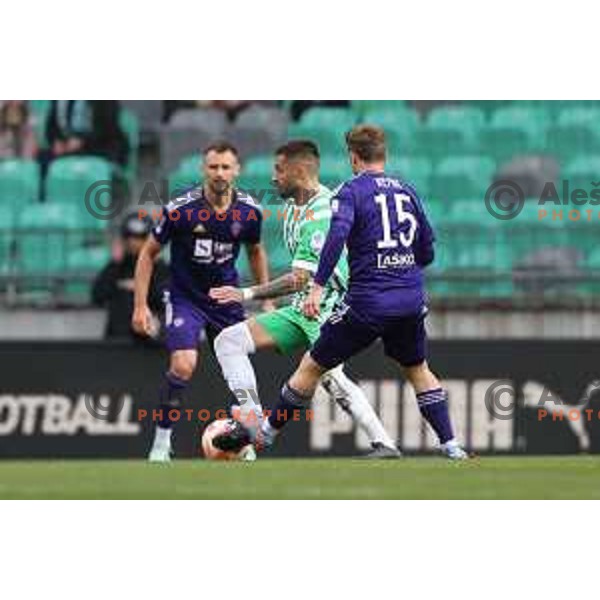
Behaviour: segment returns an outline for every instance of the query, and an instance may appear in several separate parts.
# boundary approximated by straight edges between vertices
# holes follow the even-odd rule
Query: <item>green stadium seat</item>
[[[591,269],[595,269],[600,271],[600,247],[596,247],[593,251],[592,250],[586,258],[586,266]]]
[[[299,122],[291,125],[288,132],[288,138],[307,138],[316,142],[322,155],[331,154],[340,154],[345,152],[345,133],[356,123],[356,117],[353,111],[346,109],[316,107],[309,110],[304,114]]]
[[[262,233],[263,241],[267,250],[271,274],[276,276],[290,270],[291,258],[283,239],[283,220],[277,218],[277,213],[273,209],[273,213],[269,218],[264,220]]]
[[[13,227],[15,222],[17,207],[15,207],[8,205],[1,208],[0,213],[0,230],[4,232],[11,230]]]
[[[96,275],[107,265],[110,260],[110,251],[107,245],[102,246],[82,247],[73,249],[68,255],[66,265],[68,280],[64,288],[63,293],[70,301],[89,302],[93,281]]]
[[[600,108],[584,108],[576,106],[571,108],[566,108],[560,113],[557,123],[549,128],[547,134],[546,151],[559,157],[565,162],[580,154],[600,154]]]
[[[435,108],[428,114],[427,123],[430,126],[434,126],[441,129],[447,129],[452,130],[457,129],[472,130],[476,132],[484,124],[486,119],[483,111],[476,107],[472,107],[461,105],[453,105],[451,106],[442,106]]]
[[[265,177],[270,178],[272,174],[273,166],[273,160],[272,156],[258,156],[249,159],[243,164],[241,173],[242,177],[264,179]]]
[[[245,162],[242,166],[241,174],[238,182],[238,186],[252,195],[261,205],[265,205],[272,201],[277,195],[271,182],[273,167],[273,158],[271,155],[254,157]]]
[[[361,120],[365,120],[365,116],[369,113],[374,113],[380,111],[394,111],[405,110],[409,107],[406,100],[355,100],[351,102],[352,109],[359,118]]]
[[[438,294],[450,296],[469,297],[489,297],[498,298],[509,297],[513,290],[510,272],[512,260],[508,248],[507,240],[501,227],[495,227],[488,215],[488,220],[474,220],[469,217],[462,221],[451,220],[437,228],[438,242],[436,249],[436,265],[434,272],[438,280],[434,288]]]
[[[545,247],[556,247],[565,245],[568,228],[563,223],[552,221],[549,217],[540,219],[538,200],[537,198],[526,199],[524,207],[520,214],[512,220],[501,221],[499,227],[507,237],[507,244],[514,264],[528,255]]]
[[[124,174],[126,178],[130,183],[134,181],[136,177],[138,169],[138,157],[140,141],[140,129],[138,120],[134,113],[125,108],[121,108],[119,117],[120,126],[128,140],[128,157],[127,164],[124,169]]]
[[[474,107],[455,105],[450,107],[444,106],[433,109],[429,114],[426,122],[415,134],[415,139],[412,149],[415,153],[428,156],[434,160],[442,159],[452,154],[467,154],[476,152],[478,145],[478,134],[485,121],[485,115],[481,109]]]
[[[562,101],[534,100],[514,100],[503,106],[506,108],[515,108],[531,110],[538,112],[545,115],[545,118],[548,124],[556,120],[557,115],[564,106]]]
[[[596,188],[592,182],[600,182],[600,155],[595,155],[591,156],[585,155],[579,155],[569,162],[563,171],[563,178],[569,181],[569,187],[571,192],[576,189],[582,189],[586,191],[588,195]]]
[[[34,203],[39,200],[40,172],[37,162],[26,160],[9,160],[0,161],[0,207],[2,210],[7,206],[14,206]]]
[[[49,202],[84,206],[86,192],[95,182],[112,180],[112,165],[102,158],[81,156],[83,157],[68,157],[59,159],[52,162],[49,170],[47,182],[47,197]]]
[[[355,116],[351,110],[344,108],[330,108],[317,106],[306,111],[300,120],[300,124],[311,127],[315,126],[325,128],[341,128],[346,129],[352,127],[356,120]]]
[[[67,261],[67,266],[70,271],[93,273],[97,273],[107,265],[110,260],[110,248],[106,245],[97,246],[77,248],[70,252]]]
[[[489,117],[499,109],[511,105],[513,101],[505,100],[467,100],[463,103],[468,106],[475,107],[483,111],[485,115]]]
[[[352,177],[352,173],[348,158],[344,156],[340,157],[325,156],[321,158],[320,165],[320,178],[322,182],[332,188],[333,188]]]
[[[429,180],[433,169],[431,161],[425,157],[413,157],[399,156],[397,157],[391,156],[388,161],[387,170],[415,187],[419,194],[426,195],[429,189]]]
[[[380,126],[384,129],[386,133],[388,152],[390,156],[403,154],[410,150],[412,151],[414,135],[419,127],[419,117],[417,111],[410,107],[404,107],[400,106],[395,108],[386,107],[370,110],[363,116],[361,122]]]
[[[182,160],[177,169],[169,175],[169,189],[172,196],[176,192],[191,187],[199,182],[201,178],[200,168],[201,160],[200,156],[195,154]]]
[[[597,297],[600,292],[600,248],[596,247],[587,254],[585,259],[586,279],[579,287],[580,291],[587,295]]]
[[[430,179],[430,195],[442,200],[450,200],[480,197],[483,201],[486,189],[490,185],[495,168],[494,162],[491,158],[483,156],[454,156],[446,159],[441,162]]]
[[[16,223],[16,238],[19,270],[24,274],[53,274],[64,270],[67,264],[67,258],[71,249],[81,243],[81,235],[78,231],[78,212],[76,208],[54,204],[33,205],[26,211],[19,212]]]
[[[600,234],[600,224],[597,220],[597,209],[591,218],[596,220],[592,221],[569,222],[560,228],[560,233],[561,243],[566,246],[578,249],[584,257],[594,251],[598,246],[598,241]]]
[[[558,117],[557,125],[562,126],[589,126],[595,128],[600,127],[598,120],[600,117],[600,107],[596,106],[584,107],[580,105],[565,107],[560,113]]]
[[[270,276],[274,277],[290,270],[291,260],[288,249],[283,242],[282,231],[282,221],[277,221],[276,213],[264,221],[262,236],[262,241],[265,246],[269,263]],[[253,283],[253,277],[248,260],[245,248],[242,248],[238,259],[236,263],[236,267],[240,276],[240,282],[245,285]]]
[[[550,118],[546,110],[542,107],[537,109],[517,106],[509,106],[504,108],[500,108],[492,115],[490,123],[482,127],[479,140],[481,152],[495,158],[498,162],[508,160],[514,156],[536,152],[545,152],[545,133]]]
[[[94,210],[103,215],[102,207],[108,207],[111,199],[112,173],[112,165],[106,160],[95,157],[67,157],[55,161],[51,164],[47,180],[47,199],[49,204],[54,204],[76,208],[79,213],[78,227],[99,230],[105,229],[110,221],[96,217],[89,211],[86,205],[86,192],[91,191],[90,202]]]
[[[448,204],[449,212],[447,222],[454,223],[477,224],[483,226],[492,227],[501,223],[488,212],[483,196],[472,198],[463,198],[455,200]]]
[[[435,228],[439,224],[447,223],[451,210],[451,204],[438,199],[434,197],[425,197],[421,196],[424,209],[428,218]]]
[[[8,275],[12,270],[14,262],[12,254],[14,237],[13,230],[15,219],[15,211],[9,205],[0,208],[0,275]]]
[[[589,109],[596,109],[600,107],[599,101],[595,100],[590,101],[580,100],[545,100],[541,101],[529,101],[533,104],[541,104],[551,116],[553,121],[556,121],[561,113],[566,109],[571,109],[575,108],[588,110]]]
[[[202,174],[202,156],[198,154],[194,154],[183,159],[179,165],[178,170],[187,172],[190,178],[192,178],[196,181],[200,181]]]

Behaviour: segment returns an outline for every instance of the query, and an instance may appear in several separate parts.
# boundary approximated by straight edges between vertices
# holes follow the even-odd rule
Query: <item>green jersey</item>
[[[330,201],[334,193],[326,187],[321,185],[317,194],[306,204],[302,206],[296,206],[293,201],[289,201],[283,226],[284,241],[292,257],[292,268],[299,268],[309,271],[313,276],[316,272],[318,267],[320,255],[327,236],[331,220],[331,212]],[[348,267],[345,253],[336,266],[334,275],[325,288],[321,308],[321,320],[326,320],[340,296],[347,289],[348,274]],[[307,289],[295,294],[292,301],[292,307],[301,313],[303,302],[307,295]]]

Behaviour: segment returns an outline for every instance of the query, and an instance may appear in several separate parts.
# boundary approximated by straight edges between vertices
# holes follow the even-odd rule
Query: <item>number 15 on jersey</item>
[[[412,244],[414,240],[418,224],[417,220],[413,214],[405,210],[405,205],[411,203],[411,198],[407,194],[399,193],[393,194],[397,223],[396,227],[392,225],[390,210],[388,204],[388,197],[384,194],[379,194],[374,197],[374,201],[379,206],[381,213],[381,219],[383,234],[383,238],[377,242],[378,249],[393,249],[398,247],[399,241],[404,248],[409,248]],[[409,226],[407,231],[400,231],[400,226],[407,222]],[[393,233],[397,233],[397,239],[393,238]]]

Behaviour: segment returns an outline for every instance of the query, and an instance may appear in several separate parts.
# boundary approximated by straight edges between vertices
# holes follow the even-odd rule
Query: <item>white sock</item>
[[[171,442],[171,438],[172,428],[162,428],[157,425],[155,432],[153,447],[170,447]]]
[[[395,444],[391,437],[389,436],[361,388],[347,377],[343,370],[343,364],[326,373],[321,380],[323,387],[334,400],[342,399],[345,405],[345,409],[349,412],[357,424],[366,434],[370,442],[378,442],[395,449]]]
[[[273,438],[279,434],[280,430],[273,427],[270,423],[268,418],[266,418],[262,423],[261,429],[264,434],[268,437]]]
[[[248,355],[254,353],[255,345],[248,327],[245,323],[239,323],[223,330],[215,339],[214,346],[216,355],[229,388],[236,396],[240,402],[241,414],[242,419],[252,411],[260,418],[262,418],[262,408],[258,394],[256,376],[251,362]]]

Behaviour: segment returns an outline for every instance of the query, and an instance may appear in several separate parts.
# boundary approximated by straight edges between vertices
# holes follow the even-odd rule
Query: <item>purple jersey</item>
[[[203,189],[199,187],[187,192],[185,196],[177,198],[168,205],[160,221],[153,230],[153,235],[160,244],[171,244],[170,276],[172,294],[185,296],[198,303],[211,306],[215,304],[207,295],[210,288],[225,285],[238,286],[238,277],[235,262],[239,254],[241,244],[256,244],[260,242],[262,218],[259,208],[251,197],[239,191],[234,191],[234,200],[226,212],[216,212],[204,196]]]
[[[416,192],[405,183],[384,173],[372,172],[363,172],[341,186],[332,199],[332,220],[328,236],[322,251],[320,263],[315,281],[322,286],[331,275],[345,244],[347,245],[350,276],[345,302],[362,313],[373,317],[413,315],[422,312],[425,302],[425,294],[423,286],[423,267],[432,262],[434,235]]]

